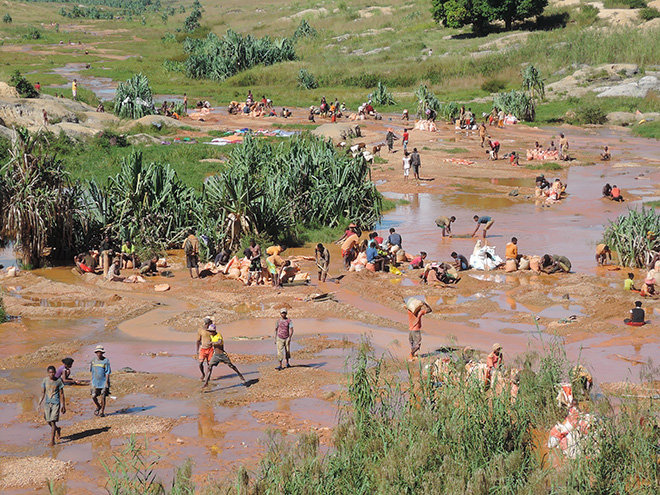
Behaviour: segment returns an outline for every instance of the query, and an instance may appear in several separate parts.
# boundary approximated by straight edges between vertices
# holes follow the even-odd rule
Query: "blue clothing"
[[[461,255],[460,254],[457,258],[457,259],[460,263],[460,270],[466,270],[469,268],[469,264],[465,256]]]
[[[492,220],[492,218],[488,216],[482,216],[481,218],[480,216],[477,223],[480,224],[486,224]]]
[[[43,379],[42,383],[42,387],[45,392],[45,404],[53,404],[60,405],[60,390],[64,388],[64,385],[61,379],[52,380],[48,377]]]
[[[366,250],[367,262],[371,263],[378,256],[378,252],[376,248],[372,247],[368,247]]]
[[[391,245],[396,245],[400,247],[402,247],[402,239],[401,237],[397,232],[390,234],[388,238],[388,243]]]
[[[108,388],[110,384],[109,379],[109,375],[111,374],[111,370],[109,360],[105,357],[101,360],[96,357],[92,359],[90,366],[90,371],[92,372],[91,387],[97,389]],[[107,382],[105,381],[107,376]]]

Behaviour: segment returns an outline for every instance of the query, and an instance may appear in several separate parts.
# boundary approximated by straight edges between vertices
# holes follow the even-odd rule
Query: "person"
[[[123,262],[122,268],[128,269],[128,261],[131,261],[132,265],[132,268],[137,268],[136,263],[135,248],[127,238],[121,248],[121,258]]]
[[[404,109],[402,113],[402,120],[406,121],[407,123],[409,120],[409,113],[407,109]]]
[[[630,318],[624,319],[624,323],[631,326],[641,326],[646,323],[645,318],[645,312],[642,308],[642,301],[636,301],[634,308],[630,310]]]
[[[611,262],[612,258],[611,251],[608,245],[602,243],[597,245],[596,250],[595,258],[598,265],[606,265],[608,260]]]
[[[550,143],[549,147],[547,148],[547,152],[552,153],[557,152],[557,148],[553,140],[551,140]]]
[[[91,382],[91,391],[92,399],[96,407],[94,414],[101,417],[105,417],[106,398],[110,393],[110,379],[111,369],[109,360],[105,356],[104,346],[99,344],[95,349],[95,355],[90,364],[90,370],[92,374]]]
[[[99,113],[104,113],[105,111],[104,105],[103,102],[99,102],[98,107],[97,105],[96,112]]]
[[[369,235],[370,239],[372,239],[377,243],[377,247],[379,247],[383,245],[384,239],[378,234],[379,233],[374,231]]]
[[[604,161],[609,161],[611,158],[611,154],[607,145],[606,144],[603,148],[603,153],[601,153],[601,160]]]
[[[420,180],[419,172],[421,165],[421,161],[420,156],[417,150],[417,148],[414,148],[412,153],[411,156],[411,164],[413,172],[413,175],[416,180]]]
[[[221,363],[225,364],[237,374],[245,386],[246,385],[246,381],[243,376],[237,368],[231,361],[227,353],[225,352],[223,339],[221,334],[217,332],[215,324],[211,323],[209,326],[208,330],[210,334],[213,351],[212,357],[209,363],[206,377],[204,382],[203,387],[207,386],[211,377],[213,368]]]
[[[466,114],[466,110],[464,105],[462,105],[459,112],[459,127],[462,128],[464,127],[465,123]]]
[[[624,290],[629,291],[633,291],[640,292],[634,286],[634,273],[630,272],[628,273],[628,277],[624,282]]]
[[[651,297],[656,295],[655,286],[655,279],[651,277],[647,277],[644,282],[640,290],[640,295],[644,297]]]
[[[384,261],[383,257],[379,255],[377,247],[377,243],[373,240],[371,240],[368,245],[366,252],[367,264],[371,264],[373,268],[373,271],[382,271]],[[371,270],[372,269],[367,265],[367,269]]]
[[[223,266],[227,264],[230,260],[231,258],[231,253],[227,248],[223,248],[220,252],[217,253],[214,259],[214,264],[217,266]]]
[[[468,109],[465,115],[465,123],[467,128],[470,129],[471,127],[473,116],[473,114],[470,107]]]
[[[617,202],[621,202],[625,201],[621,194],[621,192],[617,185],[613,185],[612,188],[611,194],[611,198],[612,200]]]
[[[121,276],[120,271],[120,259],[116,258],[109,268],[105,278],[109,281],[114,281],[121,282],[126,278]]]
[[[393,148],[393,142],[396,137],[393,132],[392,128],[388,128],[387,131],[386,137],[386,141],[388,146],[388,152],[392,154]]]
[[[503,109],[499,109],[498,116],[498,128],[504,128],[504,125],[505,113]]]
[[[55,445],[56,438],[59,440],[61,436],[61,428],[56,425],[59,420],[59,415],[66,413],[66,406],[64,390],[64,385],[61,379],[55,376],[57,371],[53,365],[47,367],[47,377],[42,380],[42,394],[39,403],[39,407],[43,406],[44,418],[46,422],[51,428],[51,440],[49,444],[51,446]]]
[[[535,180],[536,183],[541,190],[546,189],[550,189],[551,185],[547,179],[545,178],[544,174],[540,174],[542,175],[537,176]]]
[[[60,378],[65,385],[81,385],[82,383],[71,378],[70,374],[74,359],[67,357],[62,359],[62,365],[56,370],[55,377]]]
[[[421,335],[422,321],[422,317],[432,311],[430,307],[426,304],[418,310],[417,315],[408,309],[409,329],[409,341],[411,349],[409,359],[412,360],[416,359],[416,353],[420,350],[422,338]]]
[[[276,323],[275,334],[277,349],[277,357],[279,364],[276,369],[279,371],[282,370],[282,363],[284,359],[286,362],[286,368],[290,368],[290,345],[294,330],[292,320],[287,317],[287,308],[282,308],[280,311],[280,318]]]
[[[209,328],[213,321],[210,316],[205,316],[202,321],[202,323],[197,332],[196,349],[196,353],[198,356],[199,364],[199,368],[201,375],[201,380],[204,380],[206,375],[204,368],[204,362],[210,363],[210,360],[213,354],[213,348],[211,340],[211,333],[209,332]]]
[[[481,141],[480,145],[483,149],[485,143],[487,131],[486,133],[486,127],[485,123],[482,123],[479,128],[479,133],[480,141]]]
[[[516,263],[519,261],[520,257],[518,253],[518,249],[517,244],[518,241],[516,237],[512,237],[510,242],[506,246],[505,255],[505,259],[507,260],[511,259],[516,261]]]
[[[145,275],[156,275],[159,273],[157,267],[158,260],[158,256],[153,255],[150,260],[145,262],[141,264],[140,269],[140,274]]]
[[[602,196],[605,198],[611,199],[612,195],[612,188],[610,184],[608,183],[607,183],[603,186],[602,191]]]
[[[568,152],[569,148],[569,144],[567,139],[563,133],[560,133],[559,150],[559,159],[561,160],[565,160],[565,161],[569,160]]]
[[[396,233],[395,229],[390,227],[389,232],[390,233],[388,237],[387,242],[388,247],[398,246],[399,249],[402,248],[402,238],[400,234]]]
[[[38,91],[42,90],[41,89],[41,87],[40,82],[36,82],[34,86],[34,88]]]
[[[318,268],[318,281],[325,282],[327,277],[330,260],[330,252],[322,243],[318,243],[315,252],[315,258],[316,264]]]
[[[184,242],[182,247],[186,256],[186,265],[189,270],[190,278],[193,279],[193,269],[194,269],[198,279],[199,277],[198,259],[199,251],[199,241],[195,234],[195,230],[191,230],[188,236]]]
[[[402,160],[403,166],[403,174],[404,180],[408,180],[409,175],[411,166],[411,159],[409,153],[406,151],[404,151],[404,155]]]
[[[187,115],[188,103],[188,98],[186,93],[183,94],[183,99],[184,115]]]
[[[49,123],[48,116],[46,109],[42,109],[43,124],[44,126],[48,126]]]
[[[427,253],[423,251],[421,251],[419,256],[415,257],[410,263],[411,270],[412,269],[420,269],[424,267],[424,261],[427,257]]]
[[[72,94],[73,100],[77,100],[78,86],[77,79],[74,79],[72,83]]]
[[[494,160],[498,160],[498,153],[500,149],[500,145],[499,141],[495,140],[493,141],[489,136],[488,138],[488,146],[490,149],[490,151],[488,151],[489,155],[489,159]]]
[[[487,365],[486,378],[486,386],[488,386],[493,378],[495,373],[498,369],[502,367],[503,362],[502,347],[499,343],[495,343],[492,348],[492,352],[487,356],[487,360],[486,367]]]
[[[442,229],[442,235],[443,239],[447,234],[450,238],[453,235],[451,231],[451,224],[457,220],[455,216],[448,217],[444,216],[440,216],[435,220],[436,226]]]
[[[540,270],[545,273],[550,274],[554,273],[558,271],[562,271],[566,273],[570,272],[571,266],[572,266],[570,261],[567,257],[559,255],[553,255],[545,254],[541,260],[541,265]]]
[[[402,140],[403,147],[404,151],[407,151],[407,148],[409,140],[409,133],[407,128],[404,128],[404,130]]]
[[[512,166],[520,166],[519,161],[519,156],[516,151],[512,151],[509,156],[510,162]]]
[[[464,255],[459,254],[455,252],[451,252],[451,256],[454,260],[454,267],[459,271],[464,271],[470,269],[471,267],[467,259]]]
[[[488,230],[493,226],[494,220],[489,216],[482,216],[474,215],[473,219],[477,224],[476,228],[471,237],[475,237],[479,229],[483,224],[483,238],[485,239]]]
[[[355,249],[359,242],[359,238],[357,234],[350,227],[346,234],[348,235],[341,246],[341,251],[344,262],[345,269],[348,270],[350,269],[350,265],[353,260],[355,256]]]

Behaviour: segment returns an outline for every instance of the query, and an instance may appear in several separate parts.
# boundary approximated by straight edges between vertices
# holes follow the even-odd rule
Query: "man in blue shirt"
[[[369,244],[366,250],[367,263],[371,263],[374,267],[375,271],[379,271],[382,270],[382,265],[383,259],[378,253],[376,243],[373,239]]]
[[[494,221],[490,216],[481,216],[475,215],[473,218],[477,225],[475,230],[472,235],[472,237],[475,237],[479,229],[479,227],[483,225],[483,237],[485,240],[487,231],[491,228]]]
[[[400,248],[402,247],[402,240],[401,236],[397,233],[396,233],[394,228],[390,228],[390,231],[389,229],[390,234],[387,240],[388,245],[390,248],[396,245]]]
[[[111,370],[109,361],[104,355],[105,351],[103,345],[97,345],[95,349],[96,357],[92,359],[90,366],[90,370],[92,374],[91,383],[91,392],[93,401],[96,407],[94,414],[104,418],[105,414],[106,398],[110,393],[110,376]]]

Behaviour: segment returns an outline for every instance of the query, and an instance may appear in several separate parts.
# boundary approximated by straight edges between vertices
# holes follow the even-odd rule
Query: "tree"
[[[432,0],[431,12],[433,19],[438,23],[443,23],[446,27],[457,28],[472,24],[474,31],[479,34],[485,32],[490,22],[498,20],[505,22],[506,29],[510,30],[514,21],[518,21],[541,14],[548,3],[548,0]]]
[[[201,10],[195,9],[194,8],[184,22],[184,26],[187,32],[191,33],[200,27],[199,19],[200,20],[202,16]]]
[[[9,83],[11,86],[15,87],[18,93],[21,98],[37,98],[39,94],[32,84],[22,75],[18,69],[17,69],[12,76]]]
[[[543,99],[545,94],[545,85],[540,73],[536,67],[530,64],[521,71],[522,79],[522,89],[528,92],[533,101],[537,96],[541,99]]]

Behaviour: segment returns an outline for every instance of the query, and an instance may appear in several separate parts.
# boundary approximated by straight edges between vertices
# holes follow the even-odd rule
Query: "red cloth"
[[[418,311],[417,316],[408,309],[409,327],[409,331],[414,331],[421,330],[422,324],[421,320],[423,315],[427,314],[426,310],[427,309],[423,308]]]
[[[617,198],[621,196],[620,188],[616,187],[612,188],[611,194],[613,198]]]

